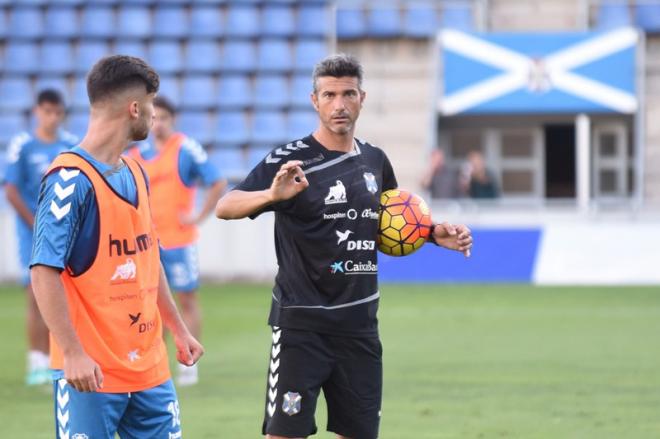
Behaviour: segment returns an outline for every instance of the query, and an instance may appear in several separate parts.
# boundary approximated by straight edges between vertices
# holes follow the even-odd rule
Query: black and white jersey
[[[372,336],[377,334],[377,314],[379,295],[377,277],[378,269],[376,245],[380,191],[396,188],[397,184],[391,165],[383,150],[356,139],[354,151],[347,153],[327,150],[312,135],[274,149],[235,189],[246,191],[264,190],[268,188],[280,166],[290,160],[300,160],[310,186],[292,199],[271,205],[252,216],[256,217],[264,211],[275,211],[275,239],[277,258],[279,268],[274,287],[269,323],[274,326],[350,336]]]

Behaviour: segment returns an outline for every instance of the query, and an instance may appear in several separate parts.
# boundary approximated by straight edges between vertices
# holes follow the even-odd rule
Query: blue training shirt
[[[191,138],[186,136],[182,143],[182,147],[179,154],[178,167],[179,176],[184,184],[189,187],[193,186],[199,181],[204,186],[210,186],[220,180],[221,176],[218,170],[210,161],[208,155],[202,146],[198,142]],[[159,152],[151,142],[144,141],[137,144],[141,155],[146,160],[151,160],[157,156]]]
[[[16,186],[21,197],[32,213],[36,212],[41,180],[49,165],[58,154],[69,149],[77,143],[78,139],[72,134],[60,129],[57,141],[50,143],[44,143],[28,132],[23,132],[13,137],[8,146],[6,157],[7,166],[3,182]]]
[[[35,219],[35,236],[30,267],[37,265],[45,265],[62,270],[68,266],[74,275],[79,274],[87,270],[93,262],[98,249],[99,232],[98,209],[92,184],[84,174],[71,168],[66,168],[49,175],[41,185],[38,208]],[[115,167],[98,161],[77,145],[70,151],[77,153],[93,165],[104,177],[116,192],[128,200],[135,206],[137,202],[137,187],[129,168],[125,164]],[[72,194],[67,194],[70,186],[74,186]]]

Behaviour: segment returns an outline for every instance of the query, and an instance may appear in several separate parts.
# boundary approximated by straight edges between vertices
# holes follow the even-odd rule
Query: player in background
[[[35,224],[35,240],[31,263],[32,282],[37,303],[51,334],[51,367],[55,369],[54,390],[56,437],[113,439],[117,432],[121,438],[181,438],[178,401],[170,375],[162,329],[163,323],[173,335],[178,362],[193,365],[203,353],[203,348],[190,333],[177,310],[160,262],[158,241],[150,212],[147,176],[136,161],[120,154],[133,142],[145,139],[153,122],[153,98],[158,90],[159,78],[155,71],[139,58],[116,55],[99,60],[87,76],[87,88],[91,107],[88,131],[78,146],[56,157],[43,180]]]
[[[201,340],[201,311],[197,292],[199,284],[198,258],[196,244],[198,236],[198,226],[213,210],[227,183],[220,176],[217,169],[211,164],[203,147],[193,139],[175,130],[175,106],[164,97],[159,96],[154,99],[155,115],[154,124],[151,131],[154,139],[153,146],[148,142],[141,142],[129,152],[140,163],[147,173],[150,181],[150,195],[153,218],[161,246],[161,260],[169,283],[178,298],[183,319],[195,338]],[[198,383],[197,364],[190,367],[179,365],[177,384],[183,386]],[[200,210],[195,213],[196,188],[199,184],[206,187],[206,194]]]
[[[60,153],[74,146],[78,139],[73,135],[60,128],[66,113],[64,100],[58,90],[44,89],[38,93],[36,104],[33,109],[36,125],[33,131],[18,133],[9,143],[6,160],[8,164],[4,178],[5,193],[9,202],[17,213],[17,224],[18,258],[21,269],[21,282],[26,290],[27,303],[26,324],[28,346],[26,384],[31,385],[45,384],[51,382],[48,354],[49,350],[48,331],[38,310],[31,287],[28,267],[32,248],[34,217],[38,201],[40,180],[54,158]]]
[[[247,178],[218,202],[215,214],[222,219],[253,218],[266,211],[275,211],[275,236],[278,270],[273,291],[269,323],[273,329],[264,418],[262,431],[269,439],[304,438],[317,432],[314,415],[318,394],[323,390],[328,409],[328,430],[345,439],[377,439],[379,427],[382,389],[382,349],[378,333],[377,312],[380,294],[378,287],[376,245],[379,199],[382,191],[397,188],[397,182],[390,162],[382,150],[354,137],[355,126],[366,95],[362,88],[362,66],[351,56],[341,54],[327,57],[315,66],[311,101],[319,116],[319,127],[310,135],[276,148],[250,172]],[[430,240],[443,247],[468,254],[472,245],[471,232],[466,226],[444,223],[434,225]]]

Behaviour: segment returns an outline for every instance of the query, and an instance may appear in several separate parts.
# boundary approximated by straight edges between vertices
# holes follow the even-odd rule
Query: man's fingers
[[[95,380],[96,384],[99,389],[103,388],[104,377],[102,372],[99,366],[97,365],[96,364],[94,371]]]
[[[302,166],[302,161],[298,160],[293,160],[287,162],[280,167],[280,170],[283,170],[288,171],[289,169],[297,167]]]
[[[443,222],[441,225],[446,231],[450,236],[453,236],[457,234],[456,229],[454,226],[447,222]]]

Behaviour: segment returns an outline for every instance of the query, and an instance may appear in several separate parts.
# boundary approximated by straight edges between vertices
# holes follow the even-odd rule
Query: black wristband
[[[438,224],[434,223],[430,225],[430,231],[427,240],[427,242],[433,243],[434,245],[438,245],[433,235],[433,233]]]

